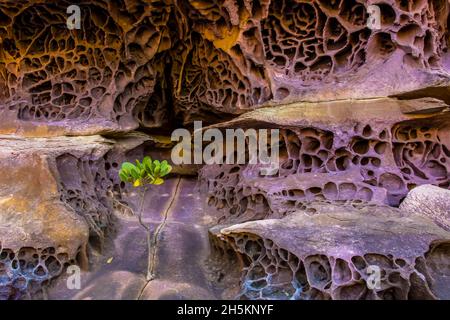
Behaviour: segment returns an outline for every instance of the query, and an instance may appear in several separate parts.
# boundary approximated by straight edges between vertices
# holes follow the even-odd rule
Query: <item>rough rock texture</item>
[[[428,219],[389,208],[398,205],[408,192],[425,183],[445,189],[450,188],[450,55],[448,51],[449,2],[445,0],[331,0],[157,0],[75,1],[81,10],[81,30],[69,30],[66,23],[69,0],[0,0],[0,255],[0,299],[32,295],[62,272],[67,264],[78,263],[91,268],[83,273],[83,291],[68,294],[62,278],[51,297],[96,298],[202,298],[228,296],[241,285],[241,298],[280,297],[275,284],[282,284],[282,297],[301,298],[450,298],[448,278],[449,235]],[[149,154],[161,159],[169,157],[171,144],[166,137],[129,133],[136,129],[164,136],[182,124],[189,128],[195,119],[219,128],[279,128],[281,133],[281,165],[277,176],[260,177],[259,166],[241,165],[205,166],[201,171],[201,194],[194,199],[192,180],[184,187],[181,179],[171,181],[145,202],[145,229],[136,217],[136,194],[116,177],[121,161],[137,159]],[[245,222],[251,220],[261,221],[214,231],[211,239],[216,246],[230,248],[225,273],[212,266],[211,277],[219,287],[210,288],[203,269],[207,226]],[[369,293],[360,264],[373,261],[387,267],[382,290]],[[381,29],[368,28],[368,6],[377,3],[381,13]],[[246,269],[241,283],[222,280],[236,274],[232,264],[238,256]],[[196,175],[198,166],[174,166],[174,174]],[[305,244],[305,235],[313,231],[330,241]],[[353,245],[354,253],[333,252],[338,240]],[[146,261],[145,250],[151,247],[149,235],[155,230],[154,260]],[[159,277],[150,283],[143,277],[150,265]],[[250,278],[260,271],[271,275],[257,284]],[[446,227],[439,210],[427,214]],[[259,258],[253,255],[253,246],[259,246]],[[116,256],[110,263],[104,262],[108,254]],[[208,205],[201,208],[203,197],[207,198]],[[357,234],[353,241],[344,235]]]
[[[86,221],[75,213],[72,209],[59,200],[60,195],[59,188],[60,181],[54,157],[64,152],[71,152],[78,155],[87,154],[95,155],[104,152],[108,147],[104,140],[98,137],[82,139],[76,141],[63,138],[26,140],[15,137],[1,137],[0,139],[0,164],[2,175],[0,186],[0,298],[13,298],[26,291],[32,291],[44,281],[48,280],[60,273],[65,264],[72,262],[78,257],[86,266],[86,250],[89,230]],[[85,145],[78,142],[88,143],[89,147]]]
[[[81,11],[81,30],[69,30],[66,25],[68,1],[19,0],[0,2],[0,133],[20,132],[25,135],[87,134],[131,130],[140,127],[161,127],[174,117],[183,122],[199,119],[214,121],[272,102],[307,100],[325,100],[385,96],[428,87],[444,87],[449,84],[447,50],[447,21],[449,6],[446,0],[420,1],[385,0],[381,5],[381,30],[367,28],[367,7],[377,1],[350,0],[330,1],[257,0],[231,1],[164,0],[78,1]],[[175,112],[168,112],[172,104]]]
[[[219,128],[280,128],[280,162],[278,174],[268,177],[260,177],[260,165],[217,165],[205,166],[200,174],[209,197],[208,204],[220,210],[218,222],[229,221],[238,222],[284,214],[300,209],[316,210],[307,204],[312,201],[338,202],[355,206],[368,203],[398,205],[410,190],[418,185],[431,183],[444,188],[450,188],[450,141],[449,112],[437,101],[381,99],[363,101],[347,101],[316,103],[302,103],[257,110],[241,116],[234,120],[213,126]],[[421,104],[429,109],[418,108]],[[413,108],[416,113],[410,113]]]
[[[351,209],[338,206],[322,206],[318,214],[310,216],[304,212],[298,211],[281,219],[268,219],[234,225],[229,227],[221,226],[214,228],[211,235],[218,257],[236,254],[238,263],[233,268],[242,268],[240,297],[250,299],[421,299],[450,298],[449,290],[450,234],[437,226],[429,219],[414,215],[405,214],[395,208],[379,208]],[[372,272],[368,266],[380,268],[381,282],[378,288],[368,289]],[[233,261],[227,258],[222,261]]]
[[[439,225],[447,230],[450,230],[450,190],[446,190],[432,185],[425,185],[412,189],[407,196],[401,204],[399,209],[412,213],[414,213],[429,217]]]
[[[395,208],[411,189],[420,193],[419,185],[432,183],[438,194],[446,194],[450,185],[449,165],[450,157],[450,114],[445,104],[433,99],[404,100],[386,99],[313,103],[299,103],[255,110],[230,121],[211,126],[223,130],[229,128],[280,129],[280,158],[279,171],[271,176],[261,176],[262,165],[216,165],[204,166],[200,173],[203,190],[207,195],[207,206],[216,211],[218,226],[211,229],[211,242],[214,249],[212,264],[218,275],[215,281],[231,288],[238,283],[241,289],[228,292],[228,298],[262,299],[449,299],[450,234],[432,222],[441,218],[442,199],[420,215],[417,208],[407,210],[409,201],[405,200],[400,210]],[[382,273],[381,287],[374,290],[370,288],[370,269],[379,266]],[[420,203],[426,207],[433,200]]]
[[[169,7],[152,2],[150,10],[144,10],[139,2],[127,1],[126,6],[123,2],[83,1],[76,2],[82,10],[82,30],[69,30],[66,25],[66,9],[74,3],[67,1],[51,2],[38,0],[29,1],[1,2],[0,7],[1,22],[0,27],[0,82],[2,106],[1,111],[1,132],[18,130],[26,134],[55,135],[62,132],[82,134],[135,129],[141,121],[151,127],[154,122],[161,125],[165,113],[160,107],[164,102],[164,96],[160,91],[156,98],[152,93],[162,90],[163,82],[160,78],[164,72],[164,58],[157,54],[171,46],[167,21],[171,11]]]
[[[77,263],[86,268],[88,262],[87,249],[88,242],[95,247],[101,248],[105,234],[112,227],[112,214],[120,200],[119,185],[114,157],[122,157],[126,150],[140,144],[144,140],[134,137],[131,143],[125,138],[115,141],[96,136],[85,137],[25,138],[14,136],[0,136],[0,165],[2,172],[0,184],[0,298],[18,298],[24,293],[34,293],[39,289],[41,284],[47,284],[49,280],[60,274],[68,264]]]
[[[419,1],[412,3],[405,1],[384,1],[380,7],[382,24],[381,30],[372,30],[367,27],[367,6],[377,1],[294,1],[290,0],[272,1],[246,1],[188,1],[194,9],[189,16],[192,21],[192,32],[188,34],[188,38],[178,46],[179,58],[175,57],[175,76],[186,80],[177,85],[176,99],[181,108],[188,107],[190,117],[198,111],[206,112],[212,108],[226,112],[237,112],[272,101],[324,100],[384,96],[426,86],[434,82],[441,85],[448,82],[446,67],[440,62],[446,48],[446,18],[448,14],[448,3],[444,1]]]
[[[160,159],[168,157],[167,138],[150,136],[140,133],[133,133],[106,139],[100,136],[35,138],[4,135],[0,137],[0,167],[3,173],[0,182],[0,299],[39,298],[48,297],[42,294],[54,285],[54,279],[58,278],[58,285],[63,288],[58,295],[49,298],[56,299],[77,293],[76,298],[88,298],[92,288],[97,288],[102,281],[115,286],[116,296],[108,295],[114,290],[110,286],[107,292],[96,291],[93,298],[121,298],[130,297],[126,290],[137,297],[146,284],[145,276],[141,274],[146,268],[147,249],[145,230],[139,225],[136,215],[138,201],[136,191],[118,180],[119,163],[143,158],[144,154]],[[202,206],[193,189],[194,183],[185,181],[187,185],[180,197],[195,204],[192,210],[198,210],[198,216],[177,217],[185,210],[184,205],[176,206],[177,225],[168,227],[179,237],[189,238],[198,231],[191,224],[199,223],[203,217],[197,207]],[[175,188],[172,179],[162,193],[148,193],[146,207],[151,208],[151,217],[143,219],[151,225],[152,232],[157,228],[160,215],[166,210]],[[159,292],[162,296],[179,285],[190,293],[199,292],[195,287],[200,284],[204,289],[207,285],[201,272],[195,271],[192,275],[199,274],[192,284],[186,279],[184,286],[169,275],[160,285],[167,288]],[[82,276],[84,292],[71,292],[66,287],[66,266],[76,264],[84,268]],[[95,273],[108,254],[117,256],[118,271],[110,274]],[[202,250],[201,255],[206,256],[207,228],[203,227],[203,238],[199,239],[192,250]],[[174,173],[192,175],[192,169],[174,165]],[[175,268],[171,255],[164,253],[160,257]],[[189,219],[190,223],[185,229],[178,226],[183,219]],[[198,298],[207,298],[211,294],[203,293]],[[174,257],[188,254],[178,251]],[[171,201],[179,201],[177,193]],[[156,294],[151,291],[142,296]],[[168,250],[181,250],[176,247]],[[136,261],[136,266],[129,261]]]

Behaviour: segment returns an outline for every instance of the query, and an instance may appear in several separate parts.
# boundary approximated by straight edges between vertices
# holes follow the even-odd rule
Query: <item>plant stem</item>
[[[138,220],[140,224],[146,231],[147,244],[148,256],[147,261],[151,260],[152,253],[151,246],[151,233],[150,228],[146,225],[144,223],[142,219],[143,212],[144,210],[145,196],[147,189],[147,187],[142,187],[144,188],[141,188],[140,198],[140,202],[138,214]],[[153,277],[150,264],[148,264],[147,269],[147,273],[146,277],[147,281],[149,281],[153,279]]]
[[[143,223],[142,218],[144,208],[145,196],[147,189],[147,187],[145,187],[141,189],[140,200],[140,202],[138,214],[138,219],[139,223],[143,226],[146,231],[148,232],[150,231],[148,226],[147,226]]]

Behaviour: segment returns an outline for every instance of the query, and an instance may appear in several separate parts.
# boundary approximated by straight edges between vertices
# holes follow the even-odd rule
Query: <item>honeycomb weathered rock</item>
[[[85,266],[87,262],[87,248],[89,228],[85,220],[63,203],[59,201],[58,176],[54,157],[60,153],[69,150],[75,154],[93,154],[103,152],[108,147],[99,138],[69,139],[60,138],[50,139],[23,139],[16,137],[9,137],[1,136],[0,141],[0,165],[3,173],[0,183],[0,299],[17,298],[26,292],[33,293],[44,283],[61,273],[64,267],[78,259],[78,262]]]
[[[441,103],[421,100],[413,101],[400,101],[392,99],[377,99],[357,102],[347,101],[311,104],[296,104],[256,110],[229,122],[219,124],[214,127],[224,128],[280,128],[280,158],[279,171],[275,176],[260,177],[260,165],[213,165],[202,167],[201,178],[208,194],[208,204],[220,210],[219,222],[228,221],[239,222],[284,214],[301,209],[314,213],[315,209],[308,204],[313,201],[335,202],[359,206],[371,203],[397,206],[410,190],[421,184],[433,184],[447,189],[450,185],[450,167],[449,112],[439,107]],[[432,110],[427,113],[422,109],[413,114],[404,114],[401,110],[417,109],[422,102]]]
[[[199,119],[214,121],[266,104],[302,100],[326,100],[386,96],[429,87],[444,87],[449,85],[447,49],[449,4],[446,0],[423,1],[406,1],[388,0],[380,4],[373,0],[305,1],[283,0],[203,1],[156,0],[78,1],[81,11],[81,29],[69,30],[66,25],[68,1],[21,0],[0,2],[0,132],[22,132],[29,135],[84,134],[131,130],[140,127],[161,127],[174,117],[186,123]],[[378,4],[381,13],[380,30],[367,27],[369,5]]]
[[[66,9],[74,3],[67,1],[26,1],[0,2],[0,70],[1,132],[21,131],[25,134],[58,134],[63,133],[84,134],[133,129],[141,123],[146,126],[160,126],[165,118],[164,97],[160,92],[163,87],[164,59],[159,53],[170,47],[171,39],[168,35],[170,8],[153,1],[146,4],[148,10],[143,10],[144,3],[129,1],[122,2],[86,1],[77,2],[81,9],[81,30],[68,30],[66,23],[67,16]],[[40,130],[32,129],[38,125]]]
[[[143,137],[138,135],[115,140],[109,140],[99,136],[81,137],[27,138],[13,136],[0,136],[0,165],[3,173],[0,182],[0,299],[19,298],[25,293],[34,294],[45,284],[58,275],[70,264],[78,264],[82,267],[87,267],[88,257],[88,244],[100,250],[105,237],[113,225],[113,211],[126,208],[115,205],[124,202],[121,196],[122,187],[117,176],[118,163],[144,141]]]
[[[367,207],[363,209],[344,208],[340,206],[321,205],[318,214],[310,216],[299,210],[281,219],[270,219],[255,221],[229,226],[218,226],[212,229],[211,237],[216,258],[221,259],[225,254],[230,255],[234,252],[239,263],[234,264],[232,268],[241,270],[240,287],[239,297],[249,299],[422,299],[450,298],[448,288],[450,254],[450,234],[433,223],[430,219],[411,214],[405,214],[398,209],[385,207]],[[379,284],[372,275],[378,267],[380,278]]]
[[[72,1],[0,0],[0,133],[13,135],[0,138],[0,163],[6,173],[0,180],[0,298],[16,298],[26,292],[32,293],[62,272],[66,265],[77,261],[85,265],[87,244],[100,249],[113,224],[113,212],[130,209],[122,195],[126,184],[118,182],[117,171],[122,160],[141,158],[150,151],[165,159],[169,151],[150,150],[143,142],[150,137],[113,135],[137,129],[157,129],[165,133],[182,122],[188,127],[195,120],[213,123],[239,117],[216,127],[279,128],[281,133],[281,165],[277,176],[261,177],[258,165],[205,166],[201,172],[210,206],[219,209],[218,222],[225,224],[269,218],[280,218],[232,227],[215,239],[217,246],[231,246],[246,266],[242,295],[250,298],[283,296],[306,298],[435,298],[448,297],[449,236],[425,218],[406,215],[387,206],[397,206],[410,190],[425,183],[450,188],[450,115],[447,104],[430,98],[416,100],[364,99],[389,96],[402,98],[437,97],[450,104],[449,2],[445,0],[383,0],[159,0],[75,1],[81,10],[81,29],[69,30],[66,21]],[[300,248],[299,241],[282,242],[294,235],[305,241],[299,229],[323,235],[335,217],[346,231],[332,230],[324,235],[336,241],[355,231],[364,245],[353,257],[330,252],[333,244],[317,240],[321,247]],[[358,264],[372,261],[389,265],[381,292],[367,292]],[[369,5],[377,5],[381,14],[380,29],[367,26]],[[197,167],[176,167],[178,173],[193,173]],[[360,213],[364,212],[378,229],[369,228]],[[252,275],[261,272],[269,275],[257,280],[257,289]],[[253,256],[254,245],[260,245],[259,259]],[[311,101],[300,105],[284,105],[296,101]],[[289,287],[289,275],[299,274]],[[95,134],[107,134],[116,138],[104,139]],[[91,135],[85,138],[69,138],[65,136]],[[348,216],[356,225],[345,225]],[[382,247],[381,236],[390,238]],[[321,225],[309,229],[310,221]],[[284,293],[274,288],[280,284]]]
[[[448,66],[442,63],[442,59],[446,54],[448,3],[444,1],[418,1],[414,2],[388,1],[383,2],[356,0],[320,1],[268,0],[254,1],[189,1],[189,20],[193,28],[186,40],[175,45],[174,66],[172,70],[175,98],[179,110],[186,108],[185,121],[191,121],[200,111],[206,119],[212,110],[229,113],[238,113],[271,101],[326,100],[383,96],[433,85],[448,83]],[[376,30],[368,28],[368,5],[379,4],[382,25]]]

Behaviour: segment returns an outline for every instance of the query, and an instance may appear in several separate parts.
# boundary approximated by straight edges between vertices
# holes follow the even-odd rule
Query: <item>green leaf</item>
[[[136,160],[136,166],[139,170],[143,170],[144,168],[143,164],[140,164],[142,163],[138,160]]]
[[[121,169],[125,171],[126,172],[131,172],[132,169],[136,167],[131,163],[129,162],[124,162],[121,167]]]
[[[168,174],[172,171],[172,167],[171,165],[167,165],[167,166],[163,175],[160,176],[164,176]]]
[[[153,172],[155,177],[159,177],[161,168],[161,164],[158,160],[154,160],[153,165],[154,165],[153,168]]]
[[[172,168],[165,159],[164,161],[161,162],[161,169],[160,176],[162,177],[166,175],[171,172]]]
[[[147,173],[151,174],[153,172],[152,167],[152,159],[148,156],[146,156],[143,160],[143,164],[145,169]]]
[[[172,167],[169,165],[167,160],[163,160],[161,163],[159,160],[152,160],[152,157],[146,156],[141,160],[143,161],[135,160],[135,164],[128,162],[123,163],[119,172],[119,176],[120,180],[128,183],[132,183],[134,187],[139,187],[148,184],[159,185],[164,183],[164,181],[161,177],[165,176],[172,171]]]
[[[125,173],[125,172],[121,170],[119,173],[119,176],[120,180],[124,182],[128,182],[130,177],[129,176],[129,175]]]
[[[146,163],[151,165],[152,164],[152,160],[150,156],[145,156],[143,160],[143,163],[146,164]]]
[[[136,180],[140,178],[140,174],[137,168],[135,168],[135,167],[131,169],[130,173],[133,179]]]

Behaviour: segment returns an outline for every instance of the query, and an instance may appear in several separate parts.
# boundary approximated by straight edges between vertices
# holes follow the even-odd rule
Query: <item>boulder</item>
[[[450,190],[449,190],[431,185],[423,185],[417,187],[410,191],[401,204],[399,208],[410,213],[419,214],[431,218],[437,224],[449,231],[450,231]]]

